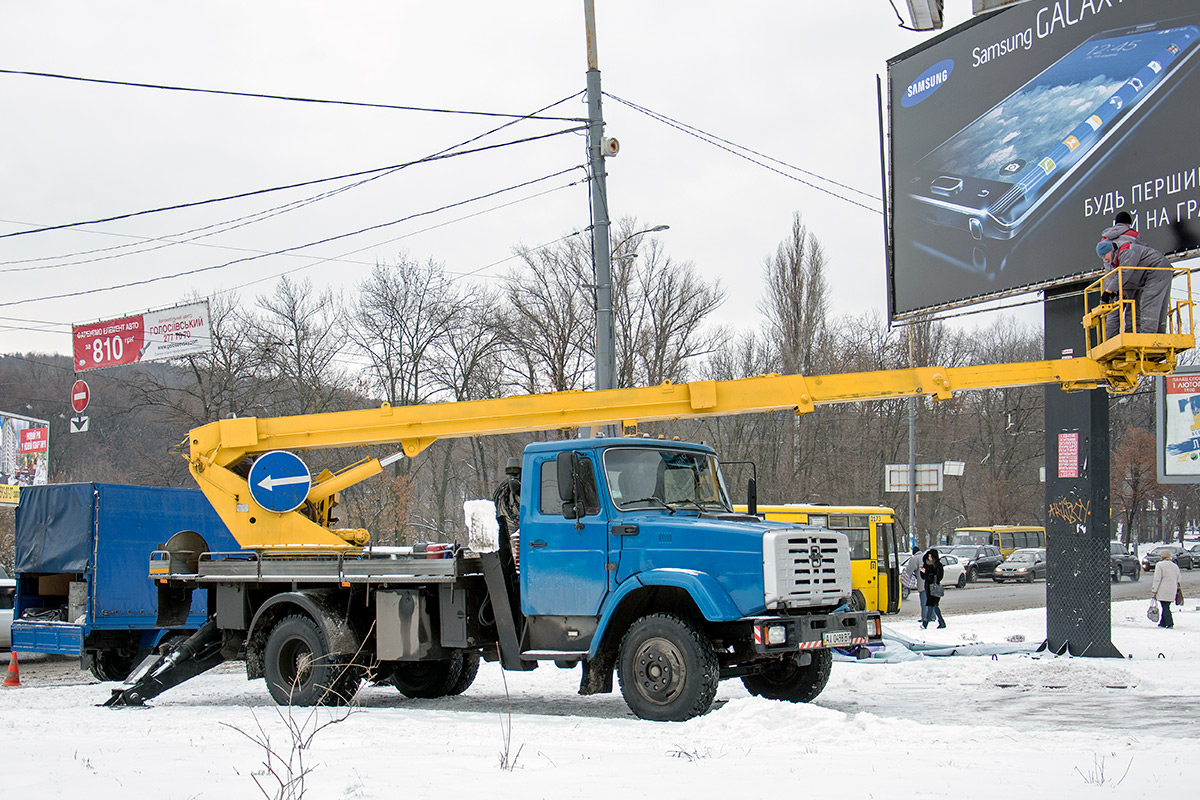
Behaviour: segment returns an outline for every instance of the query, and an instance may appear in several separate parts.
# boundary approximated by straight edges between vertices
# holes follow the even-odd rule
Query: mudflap
[[[107,707],[142,706],[146,701],[179,684],[214,667],[228,659],[222,651],[223,641],[222,634],[214,619],[210,619],[194,634],[177,645],[165,654],[148,656],[127,679],[125,688],[113,690],[112,696],[102,705]]]

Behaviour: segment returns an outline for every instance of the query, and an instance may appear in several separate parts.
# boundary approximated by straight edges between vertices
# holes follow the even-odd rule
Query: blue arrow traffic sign
[[[282,513],[294,510],[303,504],[311,486],[311,474],[302,460],[294,454],[286,451],[271,451],[260,456],[251,467],[248,478],[250,492],[253,500],[266,510]]]

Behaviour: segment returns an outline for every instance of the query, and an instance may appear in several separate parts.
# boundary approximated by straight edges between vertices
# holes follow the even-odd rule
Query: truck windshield
[[[622,510],[661,507],[674,511],[682,508],[731,510],[716,458],[709,454],[681,450],[619,447],[605,451],[603,458],[606,479],[615,506]]]

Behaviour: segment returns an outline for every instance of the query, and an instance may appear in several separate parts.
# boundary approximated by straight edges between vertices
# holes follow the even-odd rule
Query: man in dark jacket
[[[1108,269],[1122,267],[1121,272],[1106,279],[1104,291],[1113,295],[1120,293],[1121,299],[1133,301],[1136,312],[1136,333],[1165,333],[1169,297],[1173,272],[1169,269],[1153,269],[1158,267],[1167,268],[1171,265],[1161,252],[1142,242],[1130,225],[1131,219],[1127,213],[1114,219],[1114,225],[1104,230],[1095,250]],[[1118,332],[1118,315],[1114,312],[1106,319],[1106,336],[1111,337]],[[1127,309],[1125,309],[1125,331],[1133,330]]]

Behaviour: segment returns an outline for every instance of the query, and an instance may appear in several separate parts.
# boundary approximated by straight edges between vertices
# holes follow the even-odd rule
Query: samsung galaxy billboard
[[[970,22],[889,61],[890,178],[889,261],[890,310],[894,318],[1087,278],[1100,273],[1094,245],[1118,211],[1130,211],[1143,240],[1167,254],[1200,248],[1200,2],[1193,0],[1033,0]]]

